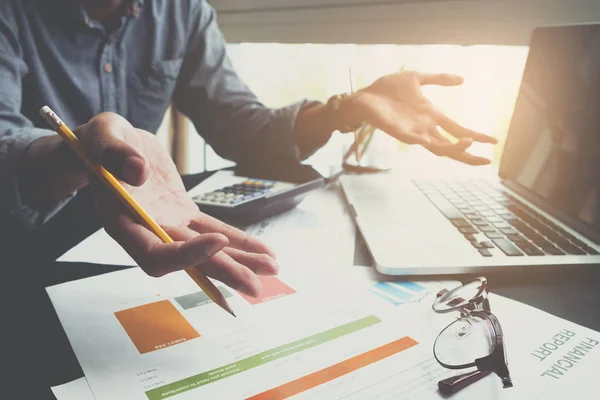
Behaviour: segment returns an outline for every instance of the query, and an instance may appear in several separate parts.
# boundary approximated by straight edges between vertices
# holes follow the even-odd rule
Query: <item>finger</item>
[[[407,144],[414,145],[418,145],[427,146],[431,144],[432,140],[426,135],[407,132],[395,131],[392,135],[401,141]]]
[[[171,238],[175,241],[181,241],[183,242],[191,239],[199,235],[197,232],[190,229],[186,227],[180,227],[164,226],[163,228]]]
[[[457,143],[452,143],[446,139],[444,140],[448,142],[441,142],[437,141],[433,143],[426,148],[431,149],[435,149],[442,154],[446,155],[459,154],[464,152],[471,146],[473,142],[469,139],[460,139]]]
[[[75,132],[80,139],[83,146],[86,150],[93,162],[100,164],[120,179],[134,186],[141,186],[146,180],[149,173],[149,167],[147,159],[131,144],[122,140],[126,138],[134,138],[138,135],[131,135],[135,130],[128,121],[116,114],[108,113],[103,113],[91,119],[88,123],[77,128]]]
[[[463,77],[454,74],[444,73],[417,73],[421,85],[429,85],[452,86],[456,86],[461,85],[464,81]]]
[[[106,230],[113,238],[119,242],[128,253],[147,274],[154,277],[158,277],[204,263],[227,246],[228,240],[224,235],[213,233],[199,235],[184,241],[177,241],[173,243],[164,243],[153,233],[141,225],[132,220],[124,213],[119,217],[120,223],[116,226],[107,225]]]
[[[490,164],[491,160],[481,157],[475,156],[465,152],[464,150],[456,149],[452,149],[452,147],[440,146],[432,146],[434,145],[426,147],[429,151],[438,156],[444,156],[467,164],[477,166],[482,165],[486,165]]]
[[[483,157],[475,156],[468,153],[465,152],[461,153],[448,155],[448,157],[460,162],[470,165],[474,166],[478,166],[489,165],[492,161]]]
[[[222,251],[215,255],[209,260],[196,267],[207,275],[224,283],[228,286],[249,296],[256,297],[260,296],[262,290],[262,286],[257,276],[253,271],[236,261],[226,253]]]
[[[275,260],[266,254],[249,253],[241,250],[230,247],[226,247],[223,252],[239,263],[249,268],[257,274],[262,275],[276,275],[279,271],[279,267]]]
[[[266,254],[251,253],[231,247],[224,247],[223,252],[228,255],[236,261],[260,275],[276,275],[279,271],[279,267],[276,261],[270,256]],[[183,241],[187,240],[198,235],[196,231],[186,227],[182,228],[164,228],[167,232],[174,240]]]
[[[429,136],[433,139],[430,145],[425,147],[432,152],[437,155],[443,155],[458,154],[463,152],[471,146],[473,142],[471,138],[463,138],[459,140],[455,143],[452,142],[435,129],[434,129],[429,132]]]
[[[277,268],[275,261],[268,256],[264,255],[246,253],[240,250],[224,247],[210,259],[200,264],[194,266],[207,275],[224,283],[234,289],[242,292],[251,296],[256,296],[260,295],[261,289],[260,281],[254,275],[259,272],[254,269],[272,273],[264,273],[261,275],[272,275],[273,267]],[[165,229],[173,239],[184,241],[194,237],[209,235],[215,235],[210,233],[200,234],[186,227],[165,227]],[[253,271],[249,275],[247,270]]]
[[[490,160],[472,155],[465,152],[472,143],[472,139],[468,138],[464,138],[455,143],[453,143],[436,130],[433,130],[428,133],[436,142],[426,148],[438,156],[445,156],[470,165],[486,165],[490,163]]]
[[[441,115],[438,122],[441,127],[449,133],[456,137],[461,138],[467,138],[467,137],[479,142],[486,143],[496,144],[498,143],[496,139],[490,136],[480,133],[473,131],[462,126],[454,121],[450,118],[444,115]]]
[[[380,129],[395,138],[407,144],[412,145],[419,145],[426,146],[431,144],[431,138],[429,138],[427,134],[420,134],[403,129],[400,125],[392,124],[387,126],[382,126]]]
[[[230,242],[230,247],[253,253],[266,254],[275,259],[276,257],[275,252],[268,246],[258,239],[253,237],[242,231],[208,215],[204,215],[194,220],[189,224],[189,229],[190,228],[199,233],[216,232],[220,233],[228,237]]]

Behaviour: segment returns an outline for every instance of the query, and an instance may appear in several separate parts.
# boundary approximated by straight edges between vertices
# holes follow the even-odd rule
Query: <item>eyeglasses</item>
[[[437,313],[443,314],[453,312],[460,312],[460,317],[441,331],[434,344],[433,350],[436,360],[445,368],[456,370],[476,367],[477,370],[442,380],[438,384],[440,392],[444,394],[452,394],[479,380],[493,372],[501,379],[503,388],[509,388],[513,386],[509,371],[504,342],[504,338],[501,326],[495,315],[491,313],[488,297],[487,282],[486,278],[481,277],[449,291],[445,289],[439,292],[432,308]]]

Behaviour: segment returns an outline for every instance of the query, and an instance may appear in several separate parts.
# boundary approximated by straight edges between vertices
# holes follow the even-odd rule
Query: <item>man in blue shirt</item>
[[[191,119],[202,136],[222,156],[239,163],[258,164],[267,161],[277,165],[302,160],[327,142],[333,130],[347,132],[364,121],[407,143],[420,144],[436,154],[472,164],[484,164],[489,161],[466,153],[473,140],[494,143],[494,139],[461,127],[444,115],[421,94],[421,84],[458,85],[463,81],[454,75],[408,72],[387,76],[354,94],[333,96],[327,104],[305,101],[278,110],[266,108],[237,76],[226,53],[226,46],[211,6],[204,0],[3,0],[0,4],[0,219],[5,225],[34,232],[50,222],[90,183],[103,225],[148,274],[158,276],[197,264],[205,273],[253,296],[261,290],[255,274],[272,274],[278,270],[273,253],[263,243],[201,213],[188,198],[173,163],[153,137],[171,100]],[[135,197],[179,242],[165,245],[130,217],[120,205],[87,175],[83,166],[55,133],[49,130],[37,111],[47,104],[75,129],[90,154],[125,182]],[[439,126],[460,139],[454,144],[437,132]]]

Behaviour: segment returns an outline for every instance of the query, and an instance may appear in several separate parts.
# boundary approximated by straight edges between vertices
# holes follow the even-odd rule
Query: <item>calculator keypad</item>
[[[260,197],[269,193],[276,183],[275,181],[253,179],[229,186],[210,192],[195,196],[193,199],[199,202],[226,205],[235,205]]]

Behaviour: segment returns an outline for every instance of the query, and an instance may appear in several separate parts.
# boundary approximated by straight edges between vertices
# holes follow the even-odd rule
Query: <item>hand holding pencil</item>
[[[86,164],[90,172],[89,177],[98,210],[106,230],[128,253],[148,275],[157,277],[179,270],[185,270],[197,283],[208,287],[208,291],[213,290],[214,301],[220,302],[218,290],[210,288],[211,283],[205,275],[221,281],[231,287],[251,296],[259,295],[262,288],[256,275],[273,275],[278,271],[273,252],[263,243],[239,230],[202,213],[189,197],[172,160],[153,135],[133,127],[122,117],[109,113],[100,114],[73,132],[48,108],[39,111]],[[222,307],[227,309],[226,301],[222,298]],[[73,137],[69,139],[69,131]]]

